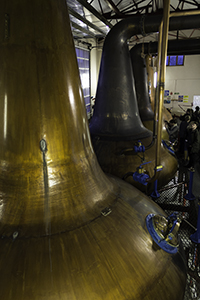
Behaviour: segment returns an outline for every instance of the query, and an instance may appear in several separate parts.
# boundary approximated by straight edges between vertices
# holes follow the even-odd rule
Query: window
[[[183,66],[184,64],[184,55],[170,55],[172,56],[167,56],[166,63],[167,66]]]
[[[77,58],[79,70],[81,81],[83,92],[85,103],[88,119],[90,116],[91,109],[90,92],[90,54],[89,50],[76,47],[75,47]]]

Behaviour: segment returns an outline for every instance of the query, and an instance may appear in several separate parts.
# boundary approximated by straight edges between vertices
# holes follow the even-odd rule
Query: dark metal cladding
[[[135,86],[133,82],[133,77],[129,51],[127,41],[133,35],[140,33],[144,34],[158,31],[162,16],[148,16],[142,17],[138,16],[125,19],[113,27],[107,36],[104,44],[100,69],[99,78],[97,89],[94,114],[90,124],[91,136],[99,136],[102,138],[115,138],[130,139],[134,136],[143,138],[149,136],[149,132],[144,127],[139,117],[139,113],[136,100]],[[199,15],[195,15],[191,16],[171,17],[170,20],[169,30],[196,28],[200,28],[200,19]]]
[[[130,23],[130,18],[128,23],[126,19],[120,23],[123,27],[120,26],[121,31],[117,30],[119,26],[114,26],[106,38],[104,45],[101,63],[97,90],[93,117],[90,123],[90,131],[92,136],[98,136],[102,139],[108,138],[111,139],[133,139],[149,137],[151,134],[143,125],[140,118],[136,98],[136,94],[134,85],[134,81],[132,69],[130,62],[130,56],[127,43],[128,33],[131,37],[131,32],[134,32],[135,25]]]
[[[183,55],[192,55],[199,54],[200,52],[200,40],[198,39],[190,39],[186,40],[168,40],[168,45],[167,54],[170,55],[182,54]],[[151,42],[149,43],[144,43],[144,53],[154,54],[156,55],[157,53],[158,42]],[[133,47],[131,50],[132,51]]]
[[[150,99],[148,91],[148,83],[147,74],[146,63],[145,58],[141,56],[141,54],[143,50],[143,48],[142,48],[144,44],[138,44],[132,48],[130,52],[133,71],[134,76],[134,80],[136,91],[136,95],[139,112],[140,117],[143,122],[148,121],[154,119],[154,113],[151,106]],[[147,46],[147,44],[145,48],[146,50]]]

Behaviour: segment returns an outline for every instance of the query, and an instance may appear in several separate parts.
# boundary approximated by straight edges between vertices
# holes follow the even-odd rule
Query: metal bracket
[[[14,241],[17,237],[19,233],[16,231],[13,233],[13,239]]]
[[[47,144],[45,140],[43,138],[40,142],[40,148],[42,152],[46,152],[47,150]]]
[[[112,211],[109,207],[107,207],[105,208],[101,211],[101,213],[104,217],[105,216],[109,215]]]

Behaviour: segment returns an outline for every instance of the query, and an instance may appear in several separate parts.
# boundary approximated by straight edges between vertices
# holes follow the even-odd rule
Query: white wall
[[[169,90],[172,100],[170,104],[165,104],[165,107],[172,109],[172,112],[184,113],[181,107],[185,110],[188,108],[192,108],[193,98],[196,95],[200,95],[200,55],[189,55],[185,57],[184,66],[166,67],[166,73],[165,90]],[[178,95],[173,94],[175,93],[179,93],[179,95],[188,96],[188,103],[186,97],[184,102],[174,101],[172,99],[177,99]]]
[[[102,50],[103,44],[98,44],[96,39],[85,39],[83,40],[74,40],[75,46],[83,48],[88,49],[88,46],[91,45],[90,56],[90,63],[91,71],[90,75],[91,85],[91,96],[95,97],[96,93],[97,86],[99,73],[100,64],[101,60]]]
[[[101,60],[102,49],[97,44],[92,48],[91,53],[91,57],[90,55],[91,61],[91,96],[95,97],[96,96],[96,92],[98,80],[100,64]]]

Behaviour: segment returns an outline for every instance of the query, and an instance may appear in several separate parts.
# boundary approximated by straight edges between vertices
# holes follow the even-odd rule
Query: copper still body
[[[183,298],[186,278],[186,270],[181,243],[176,254],[170,254],[155,245],[146,227],[145,219],[150,213],[167,216],[158,206],[137,189],[122,180],[104,174],[97,161],[91,143],[70,24],[65,0],[22,0],[16,1],[1,1],[0,18],[1,22],[0,31],[1,40],[0,47],[0,186],[0,269],[0,300],[7,300],[59,300],[109,300],[113,299],[162,300],[179,300]]]

